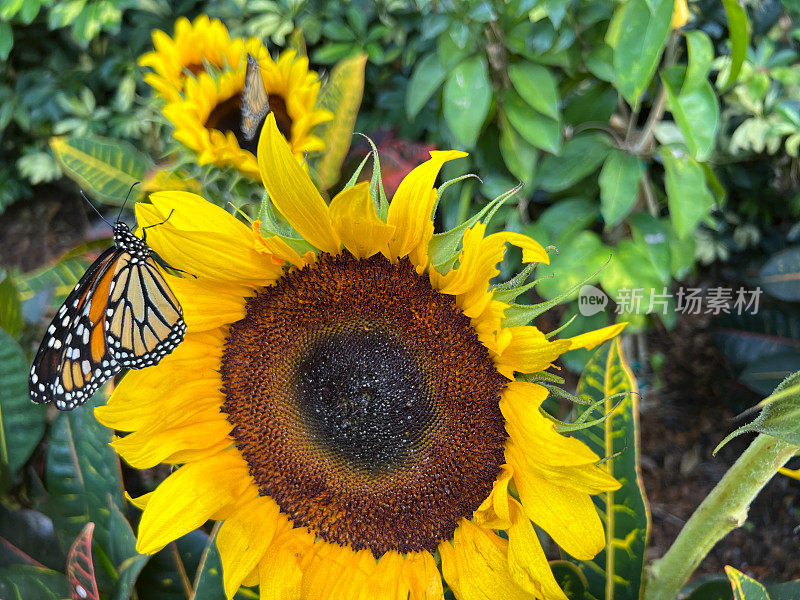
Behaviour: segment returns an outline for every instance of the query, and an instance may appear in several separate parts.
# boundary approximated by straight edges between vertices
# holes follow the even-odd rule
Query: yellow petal
[[[505,464],[501,466],[501,472],[497,477],[493,484],[493,488],[490,494],[473,514],[474,522],[480,526],[491,529],[508,529],[511,523],[510,518],[508,488],[509,483],[513,475],[513,471],[509,465]]]
[[[340,246],[340,240],[332,225],[328,207],[309,177],[297,162],[277,127],[274,114],[270,113],[267,117],[258,144],[258,162],[262,180],[274,205],[304,239],[320,250],[333,254],[338,254]]]
[[[169,277],[168,282],[173,292],[179,301],[183,310],[183,317],[189,331],[196,332],[209,330],[233,323],[243,318],[245,314],[245,302],[248,297],[255,294],[252,287],[231,282],[223,282],[195,279],[188,276],[183,278],[177,277]]]
[[[389,244],[387,257],[393,260],[409,255],[422,241],[426,223],[432,221],[432,211],[436,196],[432,191],[439,172],[444,163],[468,155],[459,151],[432,151],[430,159],[410,172],[401,182],[390,203],[387,223],[397,228]]]
[[[359,592],[358,600],[406,600],[408,596],[408,590],[404,584],[402,577],[402,573],[404,558],[397,552],[392,550],[382,555],[378,561],[373,572],[367,579]]]
[[[499,598],[511,600],[535,600],[535,596],[523,590],[512,579],[509,571],[507,554],[508,542],[490,531],[478,526],[463,518],[455,531],[452,550],[448,549],[449,543],[444,541],[439,547],[442,559],[442,567],[445,578],[454,590],[459,600],[495,600]]]
[[[237,508],[229,518],[224,521],[219,530],[216,541],[222,564],[223,583],[226,597],[231,600],[245,579],[261,560],[272,541],[278,527],[280,518],[278,506],[270,497],[258,496]]]
[[[506,421],[506,429],[513,440],[539,463],[554,466],[594,465],[601,459],[583,443],[577,439],[564,436],[555,431],[553,422],[546,418],[538,409],[548,394],[547,388],[528,382],[511,381],[501,395],[500,408]]]
[[[403,566],[403,573],[409,589],[408,600],[440,600],[444,599],[442,580],[439,570],[432,555],[426,551],[407,553]]]
[[[140,429],[123,437],[116,437],[110,444],[121,457],[133,467],[139,469],[152,468],[162,462],[172,462],[168,460],[173,454],[187,450],[200,450],[219,445],[230,433],[232,426],[217,410],[201,415],[201,418],[191,418],[175,427],[160,424],[155,427]]]
[[[369,550],[354,551],[348,546],[339,546],[338,544],[318,541],[315,545],[315,552],[304,571],[302,586],[302,597],[307,600],[335,598],[339,600],[357,600],[368,578],[376,568],[376,561]]]
[[[199,527],[217,511],[236,502],[249,487],[251,480],[246,463],[236,451],[229,451],[200,462],[190,463],[177,469],[158,486],[143,512],[138,531],[137,552],[144,554],[153,554],[174,540]]]
[[[153,206],[157,209],[161,216],[159,220],[152,222],[153,214],[141,213],[147,222],[138,221],[140,226],[150,225],[157,229],[157,223],[165,219],[175,228],[186,231],[212,231],[227,235],[243,244],[249,243],[252,238],[252,233],[246,225],[222,208],[208,201],[199,195],[184,191],[163,191],[150,194],[149,199]],[[137,206],[137,219],[139,219],[140,206],[147,206],[140,203]]]
[[[134,498],[129,495],[126,490],[124,493],[125,498],[135,506],[141,510],[143,510],[147,505],[147,504],[152,497],[155,492],[150,492]]]
[[[525,373],[531,373],[544,370],[557,358],[570,348],[570,342],[566,340],[549,341],[539,330],[532,326],[519,326],[506,329],[512,334],[510,342],[503,352],[496,360],[496,365],[499,372],[512,380],[514,372]]]
[[[527,591],[547,600],[567,600],[567,597],[556,581],[531,523],[518,502],[514,498],[509,498],[512,524],[508,531],[508,561],[509,571],[513,580],[521,587]]]
[[[302,600],[302,582],[305,566],[309,563],[315,552],[313,535],[304,530],[292,529],[275,538],[259,565],[259,584],[260,600]]]
[[[294,266],[300,268],[308,264],[306,260],[284,240],[277,235],[264,238],[261,233],[261,221],[255,220],[252,226],[256,239],[256,249],[261,252],[272,255],[276,264],[289,263]]]
[[[332,222],[346,249],[357,259],[367,258],[379,252],[387,243],[395,231],[395,227],[382,222],[377,215],[374,203],[369,195],[369,182],[362,182],[337,194],[331,202],[330,209]]]
[[[507,443],[506,456],[514,471],[514,480],[523,506],[527,516],[546,531],[560,547],[579,560],[590,560],[605,546],[605,535],[602,524],[589,494],[555,485],[540,475],[538,471],[529,467],[522,452],[512,440]]]
[[[582,348],[591,349],[604,342],[618,335],[626,326],[628,322],[623,322],[566,339],[571,343],[570,350]]]
[[[149,230],[148,243],[170,266],[186,272],[188,277],[208,278],[223,281],[235,281],[256,286],[261,286],[271,283],[282,275],[282,267],[274,263],[269,255],[258,252],[252,242],[245,246],[236,239],[222,233],[179,230],[167,223],[159,227]]]

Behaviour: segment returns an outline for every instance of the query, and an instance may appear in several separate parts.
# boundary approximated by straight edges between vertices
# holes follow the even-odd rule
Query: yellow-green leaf
[[[612,412],[601,426],[581,430],[574,435],[584,441],[595,452],[607,459],[601,466],[623,484],[621,488],[594,497],[600,513],[605,516],[606,548],[592,561],[575,561],[588,580],[588,597],[609,600],[638,600],[641,586],[650,517],[641,477],[638,412],[638,390],[635,378],[623,354],[619,337],[601,347],[592,357],[582,373],[578,388],[578,395],[593,402],[605,398],[604,413]]]
[[[734,600],[770,600],[770,597],[765,588],[757,581],[745,575],[736,569],[730,566],[725,566],[725,572],[729,579],[733,590]]]
[[[344,59],[335,65],[331,72],[329,83],[323,88],[317,103],[318,107],[330,110],[334,116],[333,120],[320,127],[320,134],[327,148],[315,167],[320,186],[324,189],[331,187],[339,179],[341,166],[349,148],[356,119],[362,100],[364,81],[364,71],[368,56],[362,53],[356,56]]]
[[[83,188],[89,196],[102,202],[117,205],[123,204],[133,184],[144,179],[152,164],[147,156],[137,150],[127,142],[94,136],[76,137],[62,137],[50,138],[50,145],[58,162],[66,174]],[[130,199],[136,201],[136,190]]]

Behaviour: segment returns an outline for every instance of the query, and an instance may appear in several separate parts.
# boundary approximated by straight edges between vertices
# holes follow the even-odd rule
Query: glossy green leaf
[[[13,510],[0,503],[0,565],[25,564],[36,566],[42,566],[57,570],[63,570],[66,560],[53,531],[52,520],[46,515],[33,509],[21,509]]]
[[[16,565],[0,569],[0,597],[4,600],[70,600],[70,591],[65,576],[61,573],[38,567],[23,565]]]
[[[533,108],[539,112],[553,119],[559,119],[559,99],[556,80],[548,68],[531,62],[522,62],[509,65],[508,70],[509,77],[518,94]]]
[[[762,433],[776,437],[791,444],[800,445],[800,370],[787,377],[777,386],[772,394],[766,398],[757,406],[763,409],[752,422],[740,427],[726,437],[717,447],[714,451],[715,453],[731,439],[743,433],[750,432]],[[792,363],[795,368],[800,354],[795,354]],[[769,357],[774,364],[776,357]]]
[[[650,518],[641,478],[640,462],[638,390],[635,378],[622,352],[620,338],[601,347],[592,357],[581,376],[577,391],[578,395],[590,401],[596,401],[606,398],[604,412],[613,411],[602,425],[576,432],[575,437],[581,439],[600,456],[608,458],[602,466],[623,485],[619,490],[604,493],[594,497],[600,513],[604,515],[607,534],[606,548],[592,561],[575,561],[588,580],[589,593],[593,598],[609,600],[638,600],[641,588]]]
[[[111,600],[126,600],[130,597],[136,581],[139,574],[149,560],[149,556],[141,555],[135,551],[136,537],[129,523],[119,507],[112,503],[109,508],[109,528],[110,546],[107,550],[109,559],[116,569],[118,577],[114,583],[111,595]]]
[[[662,82],[667,93],[667,105],[683,135],[689,149],[695,159],[702,162],[708,159],[713,148],[716,134],[719,124],[719,101],[710,83],[706,79],[696,82],[685,92],[681,87],[681,81],[685,88],[688,75],[683,78],[683,67],[674,66],[662,71]]]
[[[599,177],[601,213],[606,222],[607,227],[614,226],[623,220],[632,209],[637,199],[639,182],[644,171],[643,165],[637,156],[616,149],[612,149],[605,160]]]
[[[194,580],[193,589],[189,600],[217,600],[224,597],[224,591],[221,560],[216,542],[216,535],[212,533],[208,540],[200,560]],[[258,599],[258,594],[246,588],[241,588],[234,598],[236,600]]]
[[[603,245],[598,235],[590,231],[580,231],[574,236],[561,240],[558,246],[558,255],[550,253],[551,265],[539,265],[536,270],[537,278],[547,277],[536,286],[537,292],[546,299],[552,299],[567,291],[587,278],[591,276],[607,262],[611,253],[611,249]],[[596,281],[595,277],[585,283],[592,283]],[[578,295],[576,291],[573,297]]]
[[[513,128],[503,114],[501,118],[501,126],[499,148],[504,161],[509,171],[525,185],[529,185],[533,182],[538,155],[537,149],[524,140]]]
[[[438,54],[433,53],[424,57],[419,63],[409,81],[406,96],[406,115],[411,122],[446,79],[446,73],[439,60]]]
[[[153,166],[149,158],[127,142],[94,136],[73,137],[54,137],[50,139],[50,145],[59,164],[67,175],[81,186],[90,197],[109,204],[120,205],[124,203],[133,184],[144,179],[147,173]],[[135,188],[131,194],[131,203],[137,200],[143,193]]]
[[[679,238],[688,238],[699,223],[703,220],[714,205],[714,198],[706,185],[704,172],[698,163],[690,156],[676,148],[662,147],[659,152],[665,168],[665,183],[671,220],[674,228]]]
[[[544,246],[551,245],[559,245],[561,240],[573,236],[579,231],[593,225],[599,216],[599,211],[597,203],[581,197],[574,198],[563,198],[543,211],[537,220],[525,228],[524,232],[532,237]]]
[[[733,590],[734,600],[770,600],[770,597],[765,588],[757,581],[747,576],[734,568],[730,566],[725,566],[725,572],[729,579]]]
[[[635,310],[627,310],[626,312],[645,314],[650,312],[651,293],[662,294],[662,289],[668,282],[660,278],[665,266],[661,264],[657,270],[653,263],[653,257],[650,252],[650,247],[642,241],[626,239],[619,242],[608,265],[600,274],[600,281],[605,291],[618,302],[623,295],[622,290],[641,289],[639,308],[634,308],[629,301],[627,305]],[[663,303],[653,305],[653,311],[664,315],[665,309]],[[633,299],[629,292],[628,297]]]
[[[445,120],[452,131],[457,141],[468,148],[472,148],[475,144],[488,113],[492,97],[492,87],[489,79],[486,61],[482,57],[474,56],[458,64],[450,73],[444,86],[443,99],[443,112]]]
[[[550,561],[550,566],[554,576],[559,585],[569,600],[588,600],[586,595],[588,586],[586,578],[578,567],[572,563],[564,560]]]
[[[556,154],[561,150],[561,125],[559,121],[545,116],[535,111],[512,89],[507,89],[504,95],[503,107],[510,123],[513,127],[529,144],[544,151]]]
[[[72,411],[59,413],[50,431],[47,459],[45,467],[45,479],[48,492],[48,513],[53,519],[54,525],[64,547],[68,547],[86,522],[93,521],[96,526],[94,533],[95,541],[107,555],[111,546],[109,502],[121,510],[124,502],[119,462],[116,454],[108,444],[111,440],[111,431],[98,423],[94,417],[93,410],[98,403],[95,399]],[[95,397],[102,397],[102,389]]]
[[[44,434],[46,415],[44,408],[31,403],[28,390],[28,375],[30,367],[20,346],[7,332],[0,330],[0,469],[7,484],[26,462]]]
[[[733,600],[730,582],[724,575],[712,574],[714,575],[701,575],[692,579],[690,583],[681,590],[680,597],[686,600]]]
[[[680,90],[682,94],[689,93],[698,87],[703,81],[707,81],[709,73],[714,57],[714,51],[712,43],[710,39],[706,33],[700,30],[694,30],[689,32],[685,33],[688,51],[688,64],[685,78],[682,86]]]
[[[147,590],[146,600],[186,600],[192,595],[192,583],[208,543],[209,536],[201,530],[197,529],[168,544],[164,549],[152,556],[138,578],[137,589]]]
[[[724,82],[718,86],[724,89],[735,83],[739,75],[746,56],[749,40],[747,13],[738,0],[722,0],[728,20],[729,37],[731,45],[731,62],[728,72],[728,76]]]
[[[349,150],[356,119],[363,95],[365,68],[368,56],[362,53],[342,60],[333,67],[328,83],[321,91],[317,101],[317,107],[327,109],[334,114],[333,120],[320,125],[317,133],[325,143],[325,152],[315,166],[320,186],[326,190],[339,179],[341,166]]]
[[[617,8],[609,28],[609,33],[606,40],[614,50],[613,62],[616,75],[616,86],[630,105],[638,108],[642,94],[647,89],[654,74],[669,33],[674,2],[670,0],[653,0],[646,2],[639,0],[629,0]]]
[[[12,336],[16,338],[20,333],[24,326],[24,322],[18,287],[13,277],[8,272],[0,282],[0,329],[4,330]]]
[[[673,244],[671,227],[668,222],[653,216],[645,212],[640,212],[630,216],[631,232],[634,240],[639,246],[647,249],[650,264],[658,277],[665,285],[670,282],[672,270],[672,247],[681,244]],[[680,252],[680,248],[676,248],[676,252]]]
[[[780,251],[772,256],[759,271],[758,278],[758,283],[766,293],[778,299],[795,302],[800,301],[800,245]]]
[[[556,192],[565,190],[592,173],[605,161],[610,149],[610,143],[608,137],[603,133],[592,131],[578,134],[565,143],[562,152],[557,156],[547,156],[541,161],[537,183],[538,187],[551,192]]]
[[[13,31],[11,26],[8,22],[0,21],[0,60],[6,60],[8,57],[13,47],[14,42]]]

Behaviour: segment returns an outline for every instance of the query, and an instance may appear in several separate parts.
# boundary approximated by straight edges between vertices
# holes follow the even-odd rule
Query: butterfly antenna
[[[122,206],[121,206],[116,220],[119,222],[121,215],[122,212],[135,186],[141,183],[140,181],[135,181],[131,186],[127,194]]]
[[[106,219],[103,216],[99,211],[91,202],[82,190],[80,192],[81,195],[87,203],[98,215],[105,223],[112,227],[114,226]]]

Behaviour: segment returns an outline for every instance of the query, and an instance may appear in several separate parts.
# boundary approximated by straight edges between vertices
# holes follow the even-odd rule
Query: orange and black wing
[[[70,410],[87,401],[102,383],[119,371],[121,366],[111,357],[104,332],[108,297],[121,251],[113,247],[107,250],[92,264],[62,305],[50,325],[36,355],[29,376],[29,388],[32,401],[39,403],[53,402],[60,410]]]
[[[259,63],[252,55],[248,54],[245,82],[241,103],[242,118],[241,123],[241,129],[245,140],[252,140],[257,132],[260,125],[270,110],[269,101]]]
[[[116,363],[125,368],[142,368],[156,364],[182,342],[186,329],[180,304],[150,257],[145,260],[130,261],[130,255],[126,253],[119,259],[113,287],[109,297],[105,329],[111,355]]]

